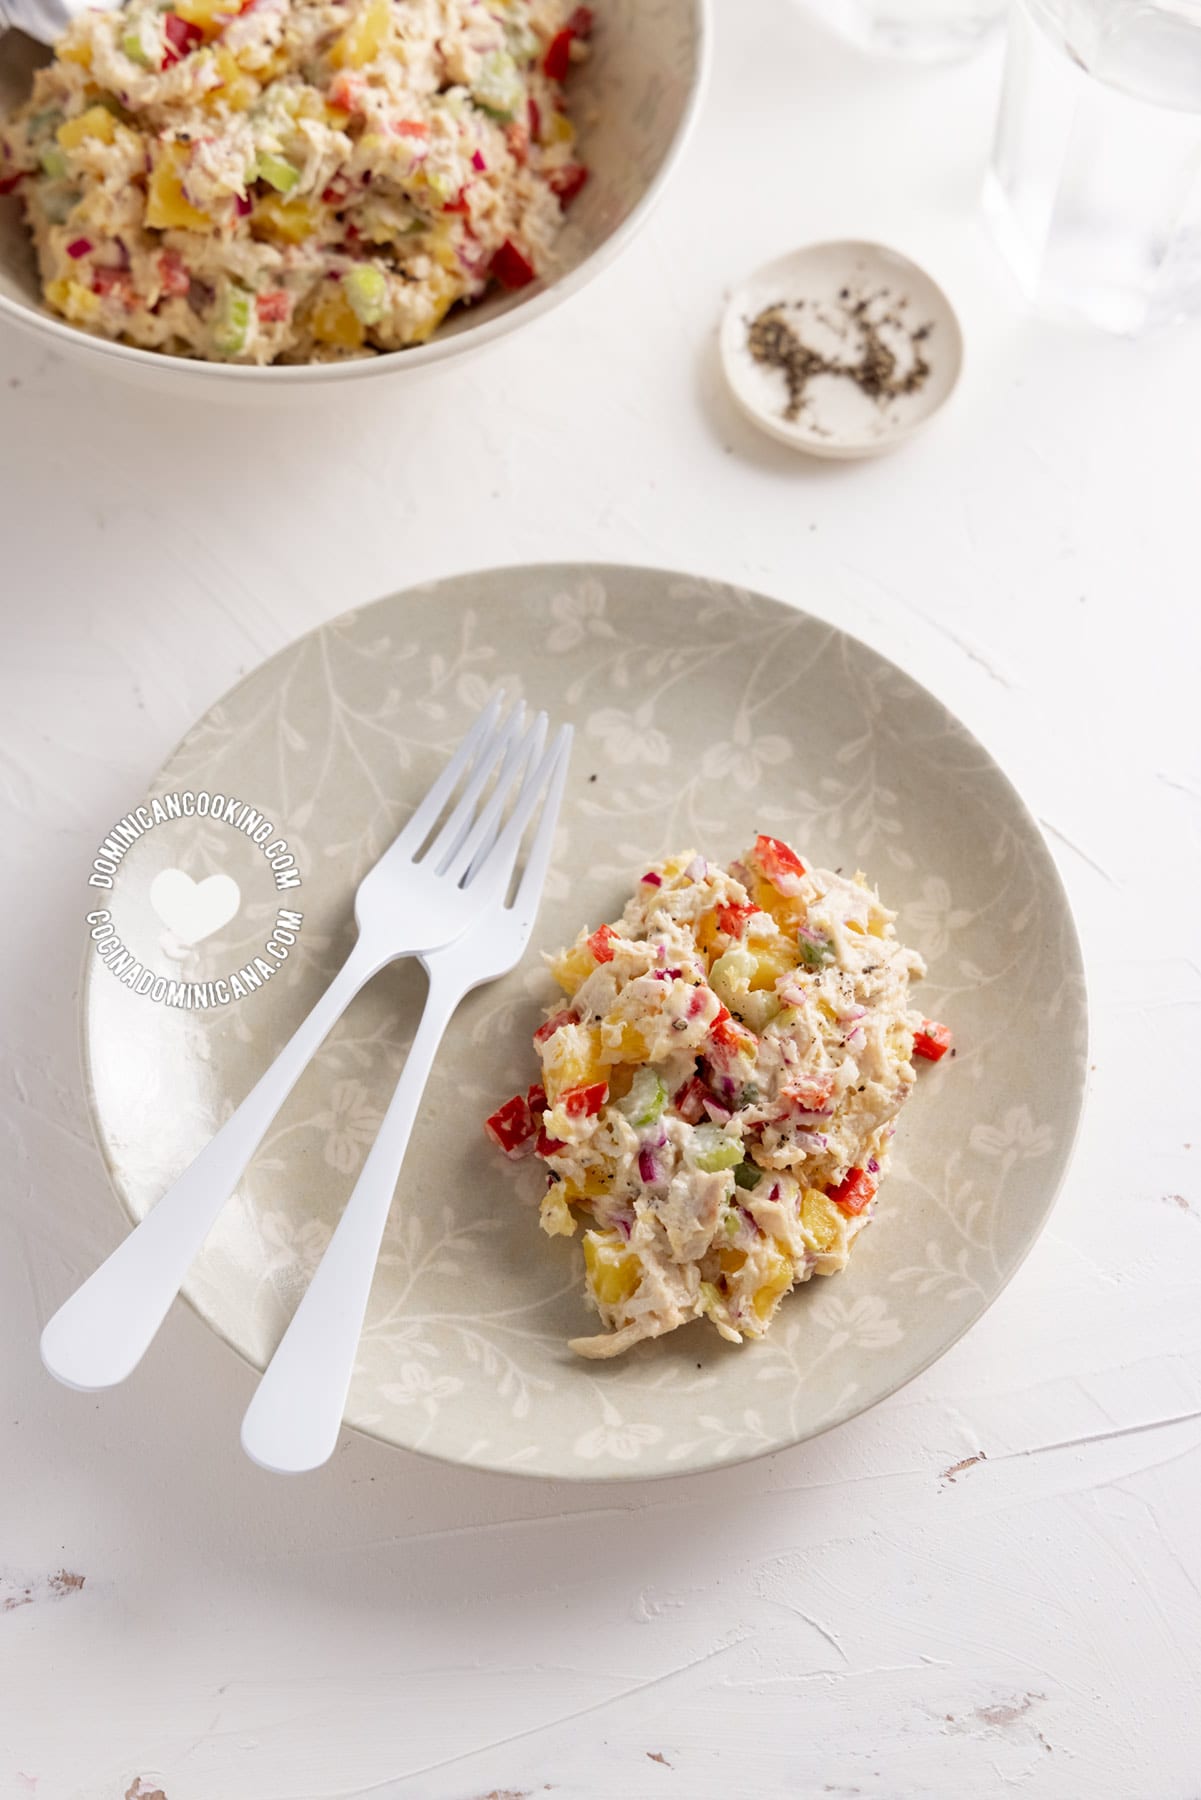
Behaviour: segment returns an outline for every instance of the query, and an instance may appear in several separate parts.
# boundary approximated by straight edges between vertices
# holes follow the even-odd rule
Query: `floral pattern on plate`
[[[116,1188],[131,1216],[140,1217],[244,1094],[331,976],[353,939],[352,894],[492,690],[501,683],[579,728],[567,799],[533,947],[517,971],[463,1003],[438,1059],[394,1203],[349,1401],[348,1422],[395,1444],[477,1466],[577,1479],[628,1478],[706,1468],[779,1448],[842,1421],[894,1390],[952,1344],[1002,1288],[1039,1232],[1067,1163],[1082,1101],[1087,1014],[1078,945],[1057,872],[1031,817],[992,760],[936,699],[867,647],[803,612],[723,584],[623,566],[546,565],[455,578],[383,600],[301,639],[251,675],[191,730],[153,786],[226,788],[274,810],[301,860],[303,931],[280,979],[225,1010],[178,1013],[129,992],[93,959],[85,979],[85,1035],[95,1127]],[[573,1357],[564,1340],[585,1328],[578,1240],[546,1240],[537,1229],[540,1170],[500,1159],[482,1136],[481,1119],[532,1074],[529,1037],[552,993],[539,955],[615,913],[639,863],[690,844],[725,859],[758,830],[779,831],[827,866],[864,865],[931,966],[921,1004],[955,1026],[958,1055],[922,1072],[875,1219],[847,1273],[799,1289],[765,1342],[738,1349],[686,1330],[599,1371]],[[204,1319],[256,1365],[268,1359],[345,1201],[412,1037],[424,980],[410,962],[385,971],[353,1004],[293,1093],[193,1270],[186,1293]],[[194,875],[240,872],[238,838],[210,830],[139,840],[122,866],[122,883],[145,881],[172,855]],[[201,981],[234,964],[263,933],[263,919],[239,917],[184,955],[184,977]]]

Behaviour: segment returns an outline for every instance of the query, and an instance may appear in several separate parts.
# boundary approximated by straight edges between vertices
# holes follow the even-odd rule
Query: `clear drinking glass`
[[[808,0],[809,9],[840,35],[864,49],[927,62],[952,61],[975,52],[1005,16],[1006,0]]]
[[[1026,292],[1047,310],[1068,313],[1127,334],[1201,315],[1201,4],[1194,0],[1014,0],[1000,114],[984,204],[998,240]]]

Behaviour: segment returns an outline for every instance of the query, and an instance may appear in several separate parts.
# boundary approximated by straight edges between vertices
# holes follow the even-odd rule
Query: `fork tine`
[[[423,864],[441,874],[448,860],[469,829],[481,794],[498,763],[506,760],[514,738],[520,734],[524,719],[525,706],[519,702],[512,709],[502,725],[482,748],[472,768],[463,793],[422,859]]]
[[[476,719],[449,762],[440,773],[395,840],[395,844],[413,844],[416,849],[437,820],[442,808],[468,764],[485,739],[493,734],[497,717],[507,699],[503,690],[496,694]]]
[[[496,793],[509,792],[519,769],[527,769],[542,753],[548,723],[547,716],[543,713],[535,716],[524,737],[510,748],[496,782]],[[491,850],[499,830],[499,816],[480,843],[468,868],[465,880],[470,881]],[[466,831],[456,846],[456,851],[461,849],[466,838]]]
[[[516,804],[499,837],[486,859],[476,865],[472,872],[473,882],[486,873],[489,880],[506,884],[517,857],[525,831],[536,807],[541,805],[545,789],[561,763],[565,769],[572,739],[572,728],[564,726],[560,729],[532,772],[524,779]]]
[[[556,739],[560,751],[537,825],[527,861],[514,899],[513,910],[520,914],[531,908],[531,924],[541,899],[563,798],[570,759],[572,732],[569,726]]]
[[[475,820],[467,837],[461,840],[454,853],[444,858],[438,868],[438,873],[458,884],[473,867],[478,869],[496,853],[492,839],[497,830],[502,811],[509,798],[512,781],[506,789],[497,782],[486,805]],[[530,779],[529,771],[545,734],[547,719],[545,713],[539,713],[527,728],[518,747],[517,768],[520,772],[519,799]],[[492,845],[485,858],[480,855],[484,845]]]

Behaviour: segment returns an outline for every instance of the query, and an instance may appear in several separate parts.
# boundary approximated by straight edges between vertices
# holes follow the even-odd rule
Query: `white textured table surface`
[[[927,73],[865,63],[822,38],[784,0],[725,0],[713,88],[698,138],[660,213],[622,263],[567,309],[466,367],[282,414],[167,404],[54,359],[14,332],[1,334],[3,617],[0,797],[11,923],[3,935],[3,1200],[0,1215],[0,1800],[324,1800],[363,1794],[458,1800],[549,1794],[560,1800],[995,1794],[1194,1800],[1199,1790],[1201,1124],[1196,1046],[1201,979],[1196,482],[1201,459],[1201,336],[1124,345],[1024,319],[974,211],[999,65]],[[285,1484],[250,1467],[236,1446],[251,1375],[182,1307],[126,1389],[90,1398],[56,1388],[36,1361],[37,1326],[123,1230],[90,1140],[76,1068],[74,998],[90,848],[197,714],[241,673],[306,627],[387,589],[463,567],[554,556],[641,560],[729,577],[804,604],[869,639],[943,696],[999,757],[1045,823],[1078,915],[1090,971],[1095,1074],[1081,1149],[1051,1225],[1013,1285],[964,1343],[898,1397],[821,1441],[749,1467],[652,1486],[560,1488],[455,1472],[350,1437],[319,1476]],[[960,304],[969,360],[957,402],[924,440],[880,465],[823,471],[752,435],[718,393],[711,347],[724,287],[760,260],[805,239],[879,235],[928,263]]]

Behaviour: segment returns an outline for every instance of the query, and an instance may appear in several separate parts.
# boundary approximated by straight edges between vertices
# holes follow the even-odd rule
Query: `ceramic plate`
[[[243,1095],[324,987],[353,940],[352,893],[499,681],[578,729],[569,789],[542,913],[523,966],[465,1002],[444,1042],[398,1189],[348,1407],[348,1422],[390,1443],[479,1467],[577,1479],[640,1477],[709,1468],[788,1445],[848,1418],[895,1390],[954,1343],[1004,1287],[1040,1230],[1066,1167],[1081,1109],[1087,1009],[1077,939],[1056,869],[1029,813],[988,754],[935,698],[866,646],[798,610],[723,584],[622,566],[550,565],[463,576],[385,599],[301,639],[247,678],[197,724],[158,775],[152,795],[221,797],[220,819],[182,812],[100,855],[117,870],[93,902],[154,982],[192,992],[256,961],[272,972],[226,1004],[184,1008],[90,956],[84,986],[86,1060],[95,1128],[115,1187],[132,1219],[140,1218]],[[483,1137],[481,1119],[535,1073],[530,1036],[552,991],[539,954],[616,913],[647,860],[691,845],[725,861],[761,830],[789,836],[817,863],[867,869],[931,968],[920,1002],[955,1028],[958,1056],[922,1069],[878,1211],[846,1273],[799,1289],[764,1343],[735,1349],[698,1324],[603,1367],[575,1359],[564,1340],[592,1326],[581,1296],[579,1240],[546,1239],[537,1228],[540,1168],[504,1162]],[[424,989],[417,966],[389,970],[355,1002],[295,1091],[193,1270],[186,1293],[201,1317],[256,1367],[270,1357],[352,1186],[404,1058]],[[226,816],[228,801],[253,808],[271,828],[263,846]]]

